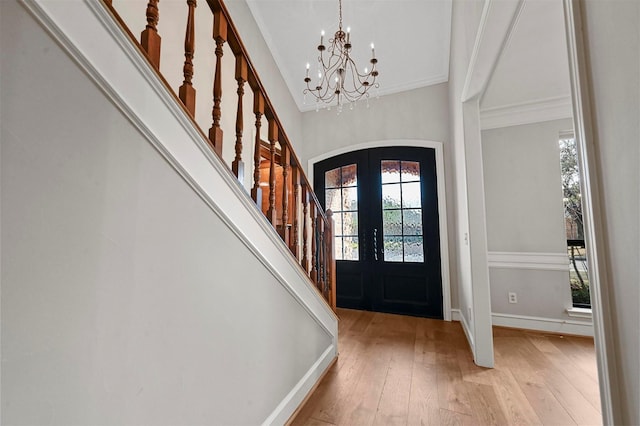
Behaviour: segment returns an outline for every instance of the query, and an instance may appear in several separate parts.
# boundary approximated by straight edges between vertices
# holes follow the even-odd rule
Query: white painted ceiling
[[[380,88],[379,96],[448,81],[452,0],[343,0],[343,29],[351,27],[352,56],[360,69],[370,66],[368,62],[371,57],[370,43],[374,42],[378,64]],[[303,99],[305,68],[307,62],[311,63],[311,70],[317,69],[318,46],[322,29],[326,40],[338,29],[338,0],[247,0],[250,9],[300,110],[305,111],[316,108],[310,98],[305,106]]]
[[[481,108],[485,110],[511,106],[517,106],[535,103],[542,103],[570,97],[570,88],[566,39],[564,27],[562,2],[558,0],[526,0],[514,28],[495,69],[481,103]]]

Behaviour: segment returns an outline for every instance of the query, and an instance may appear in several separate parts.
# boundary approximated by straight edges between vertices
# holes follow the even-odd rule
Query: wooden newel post
[[[232,163],[232,170],[236,177],[242,182],[244,179],[244,163],[242,160],[243,113],[243,105],[244,85],[247,81],[248,71],[247,62],[241,53],[236,56],[236,63],[235,78],[238,84],[237,94],[238,96],[238,100],[236,120],[236,132],[235,157]]]
[[[183,69],[183,74],[184,78],[182,86],[179,89],[179,97],[185,107],[193,118],[195,115],[195,106],[196,92],[192,84],[192,80],[194,72],[193,61],[195,50],[195,29],[194,10],[197,5],[196,0],[187,0],[188,10],[187,26],[186,27],[184,48],[185,52],[185,59]]]
[[[326,213],[328,225],[327,233],[325,238],[327,254],[327,270],[329,293],[329,299],[328,301],[335,313],[336,309],[336,264],[334,244],[335,229],[335,225],[333,217],[333,212],[329,209]]]
[[[260,208],[262,205],[262,190],[260,186],[260,170],[261,156],[260,152],[261,146],[261,118],[264,113],[264,98],[258,87],[254,91],[254,105],[253,110],[256,118],[255,127],[254,156],[254,181],[251,193],[252,198]]]
[[[148,58],[153,66],[159,70],[161,43],[161,38],[157,31],[157,26],[159,19],[158,0],[149,0],[146,11],[147,24],[141,35],[141,44],[146,53]]]
[[[216,46],[215,50],[216,62],[214,82],[213,92],[214,104],[212,111],[213,124],[209,131],[209,139],[215,152],[222,158],[222,154],[223,132],[220,126],[221,112],[222,88],[222,75],[221,77],[222,67],[221,61],[223,54],[223,46],[227,39],[227,22],[224,14],[219,10],[214,13],[214,20],[213,37],[215,40]]]
[[[274,118],[269,118],[268,123],[268,137],[270,145],[270,156],[269,189],[270,189],[269,196],[269,207],[267,213],[267,217],[275,229],[277,225],[276,190],[276,171],[275,167],[276,159],[276,143],[278,140],[278,126]]]

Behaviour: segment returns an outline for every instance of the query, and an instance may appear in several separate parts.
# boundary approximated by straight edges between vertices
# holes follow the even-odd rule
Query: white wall
[[[395,139],[417,139],[438,141],[448,143],[448,134],[447,83],[436,85],[371,99],[369,109],[363,100],[352,110],[347,107],[338,115],[335,107],[330,110],[310,111],[302,114],[304,134],[304,142],[300,152],[301,161],[306,166],[307,160],[337,149],[365,142]],[[448,153],[444,156],[449,157]]]
[[[283,408],[288,398],[303,398],[305,381],[332,347],[337,331],[336,321],[299,302],[299,294],[316,292],[296,276],[300,269],[281,254],[289,250],[272,242],[270,251],[258,249],[268,239],[263,233],[250,232],[254,241],[239,237],[266,224],[261,216],[257,222],[246,221],[248,197],[233,185],[228,186],[208,160],[177,119],[136,122],[143,115],[123,115],[122,100],[109,95],[110,87],[129,101],[131,110],[161,117],[167,108],[148,83],[132,84],[134,90],[118,90],[118,77],[139,78],[134,67],[97,21],[91,22],[90,4],[75,4],[73,16],[62,2],[43,3],[56,26],[66,21],[65,35],[76,42],[82,65],[108,71],[92,82],[93,71],[83,71],[18,2],[0,2],[2,57],[1,70],[1,175],[2,407],[2,424],[259,424],[275,412],[286,418],[299,401]],[[181,144],[184,171],[171,167],[175,144]],[[141,131],[164,127],[168,133],[154,133],[154,141]],[[89,22],[94,30],[91,37],[78,37]],[[188,170],[194,160],[210,166]],[[209,181],[218,184],[212,192]],[[223,213],[236,210],[231,218]]]
[[[569,320],[566,310],[572,306],[569,278],[569,267],[567,261],[565,270],[558,270],[557,259],[566,259],[566,236],[565,232],[558,141],[560,132],[572,130],[572,120],[566,119],[483,131],[482,136],[488,247],[490,254],[490,279],[492,312],[533,317]],[[522,260],[519,265],[497,266],[491,262],[491,255],[514,256]],[[515,292],[518,297],[518,304],[508,303],[508,292]],[[535,270],[526,261],[533,257],[538,263]],[[549,258],[550,262],[546,266],[541,259]]]
[[[602,286],[607,287],[609,292],[611,325],[614,330],[615,356],[614,361],[617,365],[617,377],[611,378],[618,389],[618,412],[614,413],[615,424],[640,424],[640,343],[638,305],[640,300],[638,281],[639,274],[638,259],[640,255],[639,238],[639,197],[640,179],[638,174],[640,127],[640,35],[638,25],[640,21],[640,3],[633,0],[604,1],[590,0],[583,3],[587,56],[587,64],[590,69],[590,82],[593,100],[593,122],[595,129],[596,163],[599,169],[599,184],[601,189],[604,229],[603,235],[608,251],[609,275],[602,278]]]
[[[514,252],[566,252],[566,240],[563,216],[562,190],[558,140],[561,131],[571,131],[573,125],[571,119],[565,119],[520,126],[515,126],[483,131],[482,137],[488,242],[489,251]]]

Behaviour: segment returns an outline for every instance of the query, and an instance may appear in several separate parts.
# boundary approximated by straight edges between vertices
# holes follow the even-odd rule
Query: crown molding
[[[481,129],[486,130],[533,123],[549,121],[568,118],[572,118],[572,105],[570,96],[566,96],[554,97],[527,102],[496,107],[482,109],[480,113],[481,119]]]

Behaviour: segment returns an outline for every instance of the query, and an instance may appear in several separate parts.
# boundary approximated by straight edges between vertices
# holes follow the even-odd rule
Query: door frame
[[[310,182],[314,182],[314,168],[315,164],[326,159],[350,152],[372,148],[391,147],[400,147],[404,146],[411,147],[430,148],[435,150],[438,208],[440,242],[441,274],[443,305],[443,319],[450,322],[452,318],[451,309],[451,296],[449,266],[449,251],[447,221],[445,182],[444,155],[444,146],[442,142],[426,140],[406,139],[391,139],[366,142],[336,149],[309,159],[307,167],[307,173]]]
[[[589,256],[590,285],[595,346],[603,424],[614,424],[618,392],[616,384],[617,368],[612,320],[610,316],[608,288],[603,280],[607,277],[609,265],[607,261],[608,249],[603,237],[606,232],[602,222],[602,211],[597,160],[591,116],[592,99],[589,87],[588,59],[584,39],[582,4],[581,0],[562,0],[566,33],[575,139],[577,143],[584,217],[585,240]],[[460,103],[463,109],[464,142],[466,153],[466,169],[475,169],[471,189],[479,193],[473,200],[469,196],[468,214],[481,215],[484,219],[484,196],[482,172],[481,137],[478,99],[483,96],[489,80],[519,18],[520,12],[526,0],[519,0],[512,2],[498,2],[494,0],[486,0],[475,42]],[[486,224],[476,220],[474,231],[480,235],[481,243],[471,241],[476,254],[478,268],[471,271],[473,297],[480,292],[485,300],[475,306],[483,308],[482,312],[475,311],[472,318],[477,323],[474,352],[477,364],[480,355],[480,365],[493,367],[493,340],[490,334],[491,324],[490,300],[486,297],[490,291],[490,283],[485,279],[488,266],[486,262]]]

